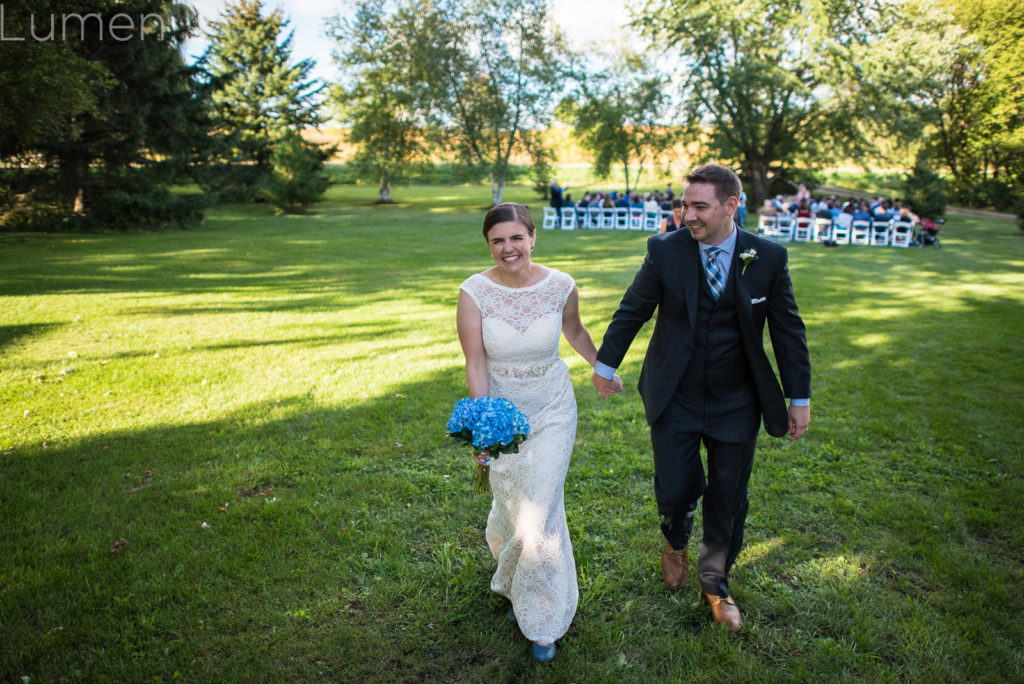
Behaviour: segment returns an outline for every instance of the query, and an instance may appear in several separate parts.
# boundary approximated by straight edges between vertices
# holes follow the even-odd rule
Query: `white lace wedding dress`
[[[576,571],[563,503],[564,483],[575,438],[577,409],[567,367],[558,355],[563,306],[575,286],[572,277],[553,269],[541,281],[529,287],[507,288],[478,273],[460,285],[481,310],[483,339],[487,357],[489,396],[508,398],[529,420],[531,432],[516,454],[504,454],[491,462],[490,485],[494,497],[486,528],[486,538],[498,565],[490,588],[511,600],[519,627],[528,640],[547,644],[565,635],[576,611],[578,599]]]

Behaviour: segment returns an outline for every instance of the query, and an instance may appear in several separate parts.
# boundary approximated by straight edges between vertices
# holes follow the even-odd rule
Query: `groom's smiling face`
[[[684,221],[695,239],[709,245],[718,245],[728,237],[732,230],[732,216],[738,204],[738,198],[730,197],[724,204],[716,198],[715,187],[709,183],[690,183],[685,188],[682,200]]]

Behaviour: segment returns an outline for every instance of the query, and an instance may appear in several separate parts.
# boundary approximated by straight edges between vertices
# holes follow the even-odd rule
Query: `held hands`
[[[622,380],[616,373],[611,381],[606,379],[595,372],[592,376],[592,382],[599,391],[602,399],[607,398],[613,394],[623,391],[624,385]]]

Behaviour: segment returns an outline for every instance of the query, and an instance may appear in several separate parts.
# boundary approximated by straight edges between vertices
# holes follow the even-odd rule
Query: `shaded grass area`
[[[649,439],[635,391],[601,402],[589,385],[589,369],[563,344],[581,407],[577,445],[566,486],[566,505],[580,579],[580,610],[551,667],[532,662],[525,640],[504,621],[506,603],[487,589],[493,563],[482,538],[488,500],[471,494],[469,458],[442,440],[444,420],[465,389],[453,313],[459,282],[489,264],[479,227],[488,196],[486,188],[413,186],[395,191],[396,205],[374,207],[375,188],[335,187],[310,216],[278,217],[251,205],[219,209],[196,231],[124,236],[1,235],[0,247],[0,512],[5,526],[0,548],[0,679],[7,680],[208,680],[455,681],[830,681],[1013,680],[1022,667],[1022,487],[1024,380],[1017,347],[1024,334],[1024,241],[1014,224],[953,217],[943,228],[943,250],[790,246],[791,269],[808,329],[814,367],[812,431],[795,444],[762,437],[753,474],[747,540],[731,585],[749,626],[737,636],[713,627],[693,581],[676,594],[661,585]],[[643,257],[645,235],[629,232],[544,232],[538,238],[536,260],[572,273],[581,289],[583,319],[597,339]],[[642,332],[621,370],[629,385],[637,379],[648,330]],[[508,198],[540,205],[528,188],[513,186]]]

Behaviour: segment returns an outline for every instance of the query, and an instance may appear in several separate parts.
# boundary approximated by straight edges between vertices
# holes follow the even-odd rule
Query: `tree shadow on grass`
[[[43,323],[43,324],[0,325],[0,351],[7,347],[16,343],[23,338],[30,338],[44,335],[51,330],[60,327],[56,324]]]

